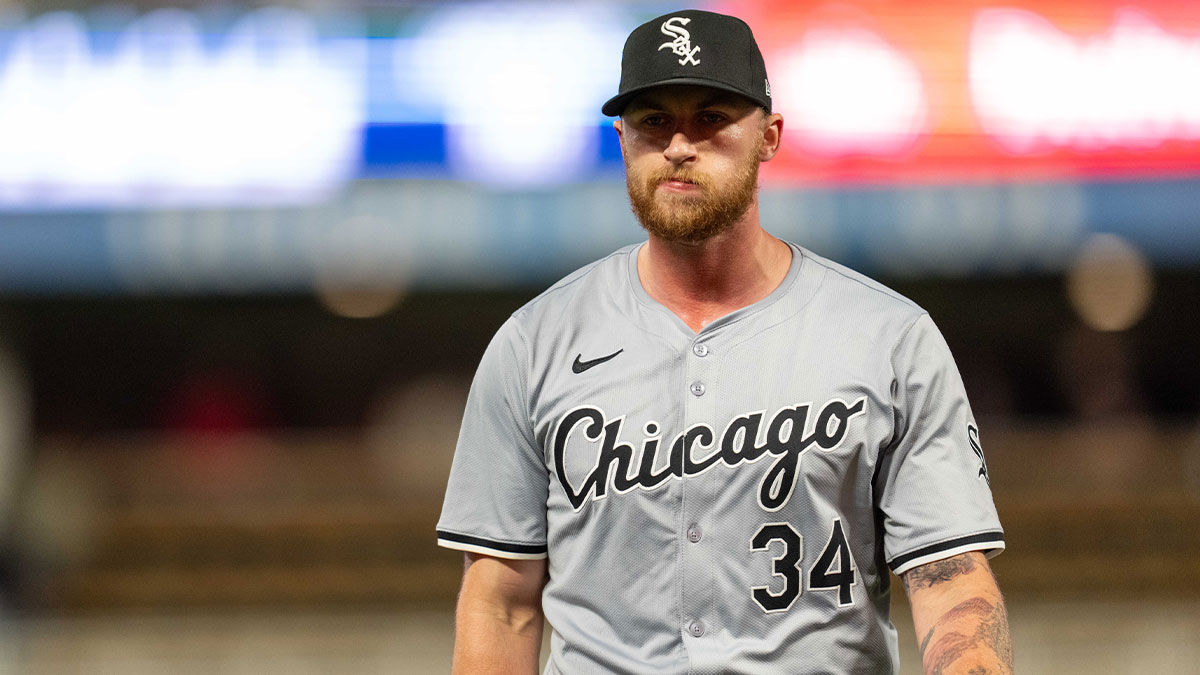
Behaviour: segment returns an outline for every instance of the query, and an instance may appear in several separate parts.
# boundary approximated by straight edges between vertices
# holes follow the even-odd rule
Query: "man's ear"
[[[774,113],[767,116],[763,123],[762,131],[763,135],[763,143],[760,148],[759,155],[759,159],[764,162],[768,161],[774,157],[778,151],[781,145],[783,126],[783,117],[778,113]]]
[[[621,149],[622,154],[624,157],[624,147],[623,132],[622,119],[618,116],[613,122],[613,127],[616,131],[618,135],[619,145]]]

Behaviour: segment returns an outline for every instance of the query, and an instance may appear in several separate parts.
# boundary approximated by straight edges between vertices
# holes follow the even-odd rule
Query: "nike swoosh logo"
[[[572,365],[572,371],[577,374],[582,373],[593,367],[608,361],[614,358],[618,355],[623,352],[623,348],[618,351],[606,356],[587,361],[581,361],[582,354],[577,355]]]

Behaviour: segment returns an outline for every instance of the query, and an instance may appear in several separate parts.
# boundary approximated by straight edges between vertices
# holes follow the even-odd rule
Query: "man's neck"
[[[730,230],[702,242],[691,244],[664,241],[652,236],[638,254],[638,272],[643,286],[649,295],[674,313],[696,333],[714,320],[763,299],[782,283],[791,265],[791,250],[788,245],[770,235],[760,227],[755,213],[753,218],[745,218]]]

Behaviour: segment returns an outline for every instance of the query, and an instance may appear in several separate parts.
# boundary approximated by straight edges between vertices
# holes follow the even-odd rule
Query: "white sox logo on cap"
[[[691,19],[683,17],[672,17],[661,24],[661,32],[666,35],[675,37],[673,41],[664,43],[659,46],[658,51],[668,47],[675,55],[683,57],[679,61],[680,66],[690,64],[699,66],[699,61],[694,58],[695,54],[700,50],[700,46],[691,47],[690,34],[683,26],[690,23]]]
[[[685,84],[715,88],[743,96],[760,106],[769,114],[771,109],[771,99],[765,65],[750,28],[745,22],[734,17],[701,10],[682,10],[657,17],[640,25],[629,34],[622,52],[621,75],[618,94],[604,103],[601,110],[607,116],[620,116],[629,102],[641,93],[660,85]],[[665,34],[670,41],[662,41]],[[698,58],[702,50],[705,58]]]

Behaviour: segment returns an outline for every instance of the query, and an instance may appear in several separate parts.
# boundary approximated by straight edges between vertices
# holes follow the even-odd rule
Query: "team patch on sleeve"
[[[437,529],[437,539],[438,545],[447,548],[511,559],[539,559],[547,557],[548,549],[547,544],[522,544],[499,541]]]
[[[991,531],[952,539],[923,547],[901,555],[888,562],[892,572],[898,575],[917,566],[970,551],[984,551],[989,558],[998,554],[1006,547],[1001,531]]]

